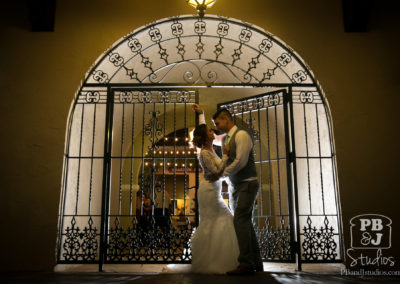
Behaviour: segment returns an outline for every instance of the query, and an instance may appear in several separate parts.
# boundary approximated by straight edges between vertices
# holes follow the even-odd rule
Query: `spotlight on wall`
[[[195,8],[199,14],[200,17],[203,17],[205,13],[204,13],[206,9],[212,6],[216,1],[217,0],[187,0],[187,3],[191,6]]]

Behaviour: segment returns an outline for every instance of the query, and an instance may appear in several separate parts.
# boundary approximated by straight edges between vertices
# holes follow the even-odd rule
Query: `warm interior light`
[[[187,0],[188,4],[195,8],[199,14],[200,18],[204,16],[204,11],[208,8],[212,6],[216,1],[217,0]]]
[[[207,7],[207,8],[212,6],[216,1],[217,0],[188,0],[188,4],[197,9],[199,5],[203,5]]]
[[[172,202],[176,204],[175,211],[175,215],[184,215],[185,213],[185,200],[186,198],[186,212],[189,213],[190,211],[190,199],[187,195],[185,198],[185,199],[171,199],[171,203]]]

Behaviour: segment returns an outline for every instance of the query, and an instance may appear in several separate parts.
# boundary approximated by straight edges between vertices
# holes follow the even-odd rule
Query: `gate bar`
[[[292,191],[293,189],[293,202],[291,208],[294,204],[294,210],[293,215],[295,219],[296,242],[295,243],[296,258],[297,270],[301,271],[302,269],[301,248],[300,243],[300,235],[299,212],[298,200],[297,179],[296,156],[295,137],[294,128],[293,107],[293,103],[292,88],[293,87],[289,86],[289,95],[287,96],[289,105],[289,109],[288,116],[285,116],[285,124],[288,123],[287,118],[290,119],[290,134],[292,146],[292,151],[289,156],[291,161],[287,162],[291,164],[291,172],[288,173],[288,177],[290,173],[293,178]],[[289,130],[286,126],[285,129]],[[284,106],[287,107],[287,104]]]
[[[295,260],[295,257],[299,254],[298,249],[298,239],[295,239],[294,233],[295,227],[293,219],[294,215],[292,192],[293,194],[292,185],[292,180],[293,178],[291,170],[292,156],[292,152],[294,145],[291,140],[289,135],[290,127],[289,122],[289,118],[290,114],[288,108],[288,104],[290,99],[291,93],[288,94],[287,90],[282,90],[283,94],[284,123],[285,138],[286,160],[287,181],[288,199],[289,205],[290,203],[289,209],[289,213],[290,219],[289,217],[290,229],[291,227],[290,233],[291,259]],[[298,271],[302,269],[298,267]]]
[[[110,87],[108,87],[107,90],[106,118],[105,132],[104,151],[103,179],[102,190],[102,211],[101,220],[100,243],[99,270],[99,272],[103,272],[103,265],[106,261],[107,249],[108,215],[109,209],[109,200],[110,184],[111,180],[110,176],[111,172],[111,164],[112,136],[113,114],[114,100],[113,93]]]

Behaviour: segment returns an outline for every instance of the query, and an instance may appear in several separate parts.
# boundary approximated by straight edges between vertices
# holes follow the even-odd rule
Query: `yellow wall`
[[[157,19],[175,15],[193,13],[192,9],[182,0],[160,0],[146,1],[124,0],[115,1],[107,0],[58,0],[54,33],[30,33],[24,1],[6,1],[1,8],[0,67],[1,173],[0,214],[2,221],[0,270],[51,270],[55,264],[55,250],[66,119],[75,92],[92,64],[101,53],[120,38],[135,29]],[[209,12],[239,19],[255,24],[276,35],[293,48],[310,66],[326,93],[331,107],[334,126],[346,246],[349,244],[349,219],[356,215],[366,213],[380,213],[393,219],[393,236],[392,249],[386,254],[393,255],[400,261],[400,243],[395,241],[400,237],[400,218],[398,213],[399,179],[399,111],[399,59],[396,38],[400,33],[400,22],[395,16],[395,10],[387,0],[386,8],[376,5],[371,15],[372,27],[368,33],[344,33],[340,0],[279,1],[265,0],[218,0]]]

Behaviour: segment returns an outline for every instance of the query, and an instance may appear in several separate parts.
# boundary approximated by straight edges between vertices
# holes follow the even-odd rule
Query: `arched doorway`
[[[97,60],[77,94],[71,108],[66,136],[66,142],[59,221],[57,263],[137,263],[149,263],[190,262],[190,235],[196,224],[196,189],[200,179],[195,150],[190,147],[190,131],[196,124],[196,119],[189,109],[193,102],[199,102],[210,116],[219,107],[229,108],[235,115],[238,125],[249,128],[253,134],[260,186],[254,220],[261,246],[264,261],[301,262],[342,262],[341,221],[333,135],[329,107],[322,91],[311,71],[294,51],[274,36],[257,27],[229,18],[210,16],[203,17],[181,16],[162,20],[137,30],[119,41]]]

